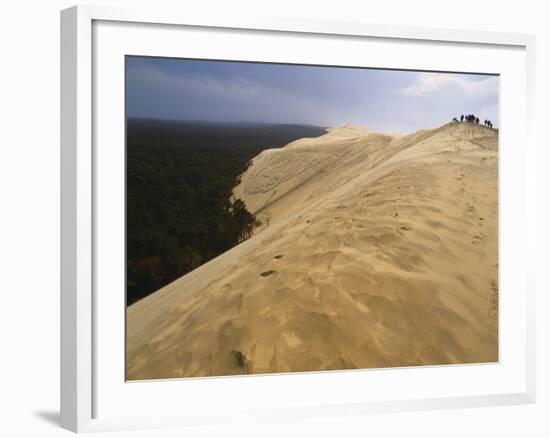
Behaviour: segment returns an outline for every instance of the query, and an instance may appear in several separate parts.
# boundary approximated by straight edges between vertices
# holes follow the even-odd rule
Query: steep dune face
[[[234,189],[235,197],[245,200],[247,207],[265,226],[268,218],[278,220],[280,215],[287,216],[298,209],[304,209],[304,203],[320,196],[365,170],[364,165],[375,165],[378,160],[386,158],[394,152],[396,146],[389,143],[395,138],[387,135],[370,132],[363,128],[346,125],[342,127],[330,130],[327,134],[318,138],[309,138],[297,140],[280,149],[272,149],[264,151],[253,160],[253,164],[241,177],[241,184]],[[362,165],[363,169],[356,168]]]
[[[251,239],[128,308],[127,370],[129,379],[139,379],[461,363],[498,361],[498,131],[467,123],[458,123],[398,138],[347,126],[315,139],[298,140],[281,149],[265,151],[254,159],[235,192],[264,223]]]

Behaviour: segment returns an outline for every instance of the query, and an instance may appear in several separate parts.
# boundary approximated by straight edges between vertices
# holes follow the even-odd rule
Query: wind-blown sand
[[[347,125],[318,138],[297,140],[280,149],[266,150],[256,157],[234,192],[263,223],[252,238],[127,308],[127,376],[129,380],[179,377],[464,363],[495,362],[498,358],[498,131],[469,123],[456,123],[402,137],[377,133]]]

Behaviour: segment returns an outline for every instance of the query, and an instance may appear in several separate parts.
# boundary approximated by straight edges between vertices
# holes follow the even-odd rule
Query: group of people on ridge
[[[467,122],[479,124],[480,122],[479,118],[472,114],[468,114],[470,115],[461,115],[460,118],[460,122],[464,122],[465,121]],[[484,120],[483,124],[488,127],[492,128],[493,126],[492,122],[489,120]],[[452,121],[454,122],[458,122],[459,121],[457,117],[454,117]]]

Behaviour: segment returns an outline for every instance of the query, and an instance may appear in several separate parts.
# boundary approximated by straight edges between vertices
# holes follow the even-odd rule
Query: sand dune
[[[255,159],[234,192],[263,223],[250,239],[128,308],[127,379],[140,379],[440,364],[490,362],[498,360],[498,131],[469,123],[456,123],[402,137],[377,133],[349,125],[335,129],[318,138],[297,140],[283,148],[264,151]]]

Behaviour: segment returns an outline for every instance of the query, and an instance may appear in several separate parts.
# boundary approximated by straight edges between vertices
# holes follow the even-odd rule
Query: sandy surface
[[[252,238],[128,308],[127,378],[143,379],[419,365],[491,362],[498,361],[498,131],[466,123],[456,123],[402,137],[374,133],[354,126],[343,126],[319,138],[298,140],[280,149],[261,152],[234,191],[264,223]]]

